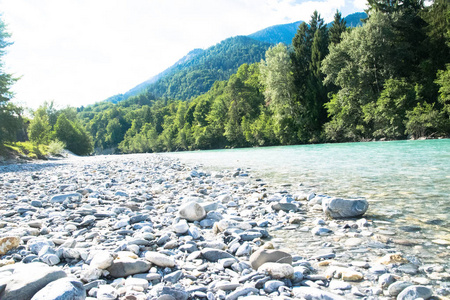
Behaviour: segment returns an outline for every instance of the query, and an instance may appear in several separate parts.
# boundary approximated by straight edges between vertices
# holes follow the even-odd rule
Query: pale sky
[[[45,101],[53,101],[60,107],[71,106],[76,107],[101,101],[111,96],[125,92],[169,67],[191,50],[198,48],[205,49],[229,37],[249,34],[273,25],[289,23],[301,20],[308,22],[313,11],[317,9],[326,22],[331,22],[337,8],[345,15],[365,10],[366,0],[204,0],[0,0],[0,13],[14,44],[7,48],[7,53],[3,58],[5,71],[21,78],[13,87],[16,103],[35,109]]]

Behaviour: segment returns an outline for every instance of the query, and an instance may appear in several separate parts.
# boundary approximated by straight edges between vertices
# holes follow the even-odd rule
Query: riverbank
[[[44,288],[34,299],[48,299],[48,292],[56,293],[66,289],[82,298],[85,292],[89,299],[234,299],[246,295],[259,295],[250,299],[279,299],[310,298],[317,294],[334,299],[395,299],[404,288],[421,293],[422,297],[433,295],[437,299],[444,299],[450,292],[449,280],[448,251],[441,254],[444,263],[424,264],[414,256],[414,250],[421,246],[415,241],[398,238],[385,224],[360,217],[352,219],[329,219],[323,212],[321,203],[326,197],[303,190],[301,186],[272,184],[256,177],[247,169],[210,172],[160,155],[136,155],[84,157],[0,167],[0,248],[1,252],[0,285],[7,284],[1,295],[1,299],[17,299],[17,293],[33,294]],[[296,231],[302,240],[289,245],[283,236]],[[283,262],[257,267],[262,260]],[[31,282],[40,282],[33,290],[27,290]],[[50,282],[56,282],[53,286],[43,287]],[[25,270],[19,266],[27,262]],[[37,276],[23,276],[32,273]]]

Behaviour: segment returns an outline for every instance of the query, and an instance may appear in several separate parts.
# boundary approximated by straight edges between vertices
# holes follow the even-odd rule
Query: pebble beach
[[[450,299],[450,242],[446,240],[433,241],[441,247],[432,262],[425,261],[418,255],[422,250],[421,241],[405,239],[388,225],[366,218],[365,212],[371,208],[365,199],[338,199],[330,195],[321,195],[290,184],[274,185],[254,176],[249,169],[206,171],[200,166],[184,164],[178,160],[157,154],[138,154],[134,155],[79,157],[19,164],[0,165],[0,299],[86,299],[169,300],[206,299],[210,300],[317,299]],[[298,236],[294,243],[290,242],[292,236]],[[418,230],[413,225],[408,230]]]

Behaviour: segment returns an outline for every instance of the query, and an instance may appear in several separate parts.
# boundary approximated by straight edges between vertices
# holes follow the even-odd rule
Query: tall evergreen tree
[[[342,33],[346,31],[346,22],[344,18],[343,19],[341,13],[337,10],[334,17],[334,20],[331,27],[329,29],[329,38],[330,44],[337,45],[341,40]]]
[[[298,137],[303,142],[307,142],[318,141],[322,125],[325,123],[327,115],[324,105],[327,101],[327,91],[322,82],[324,77],[321,71],[321,62],[328,53],[328,32],[323,20],[316,10],[312,16],[308,26],[304,23],[301,24],[293,41],[294,51],[291,56],[294,69],[293,75],[296,91],[295,96],[300,108]]]

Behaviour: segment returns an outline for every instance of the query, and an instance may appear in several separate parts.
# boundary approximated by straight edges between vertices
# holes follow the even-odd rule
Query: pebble
[[[86,157],[19,165],[0,166],[0,280],[0,299],[58,299],[66,291],[72,295],[70,299],[124,299],[129,300],[218,299],[222,300],[245,299],[352,299],[357,298],[424,297],[450,294],[448,264],[438,262],[446,256],[438,257],[432,264],[423,262],[414,255],[429,246],[448,247],[447,236],[436,236],[423,245],[425,225],[405,224],[397,229],[390,226],[390,222],[361,217],[365,212],[365,200],[341,200],[312,192],[308,187],[285,184],[277,186],[254,180],[250,169],[222,170],[212,175],[197,166],[189,166],[161,154]],[[422,238],[404,238],[405,234],[414,234]],[[346,219],[349,211],[359,214]],[[296,242],[288,242],[294,236]]]

